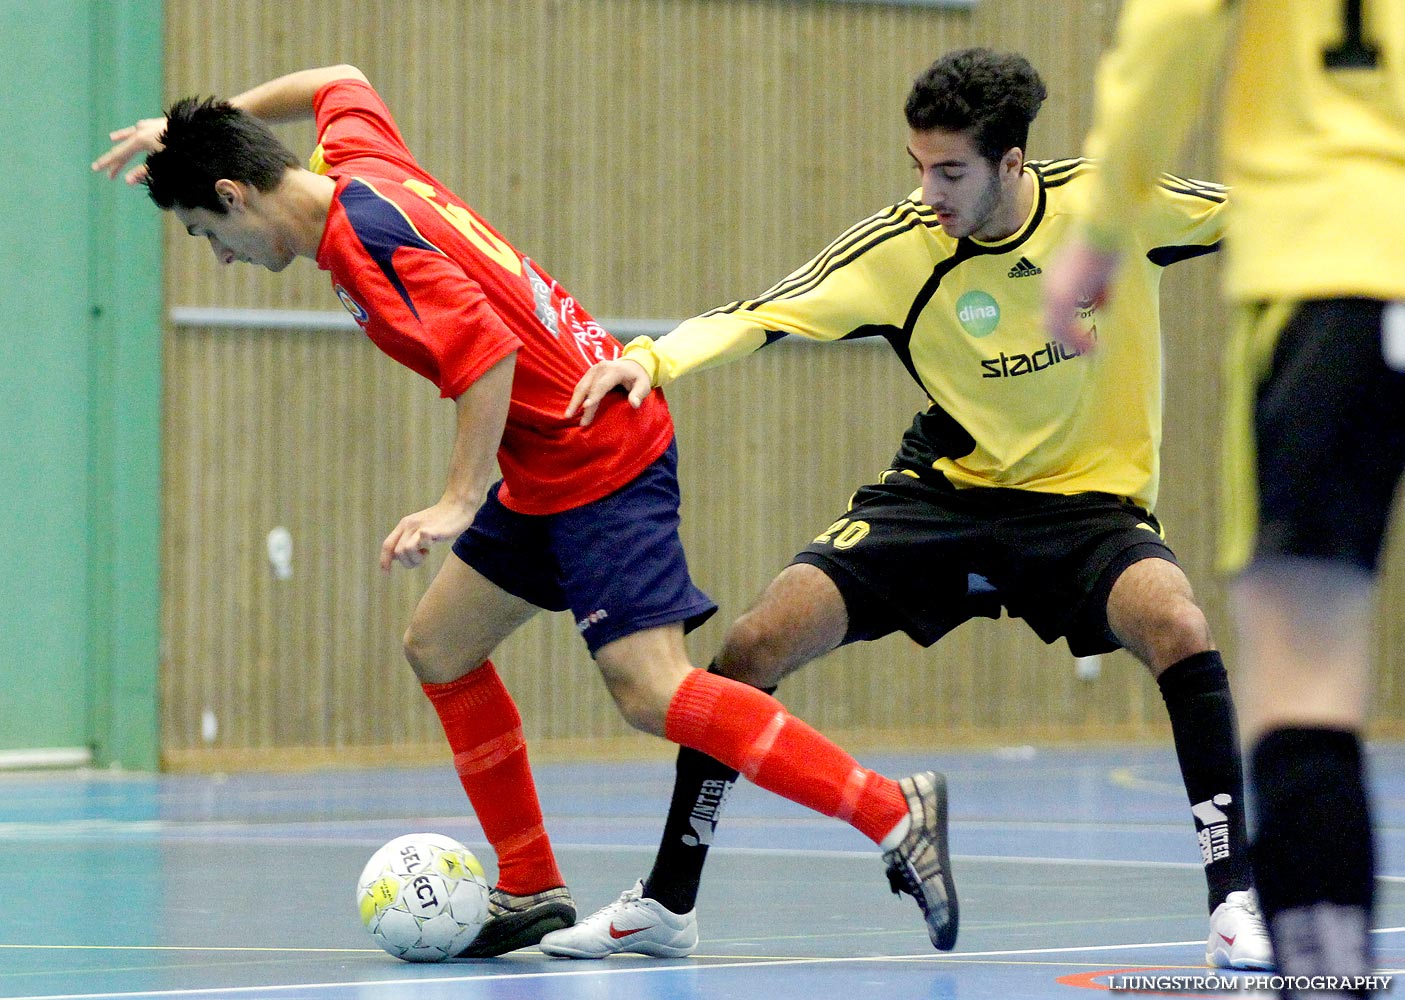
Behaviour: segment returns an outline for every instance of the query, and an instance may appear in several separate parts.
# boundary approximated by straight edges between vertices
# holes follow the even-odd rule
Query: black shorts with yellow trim
[[[1226,417],[1223,453],[1221,568],[1234,573],[1254,558],[1289,556],[1337,561],[1375,571],[1382,551],[1394,495],[1405,464],[1405,304],[1357,298],[1262,303],[1241,307],[1238,326],[1226,360]]]
[[[974,616],[998,618],[1002,611],[1024,620],[1046,644],[1064,637],[1075,657],[1107,652],[1121,647],[1106,620],[1106,603],[1114,583],[1124,569],[1143,558],[1175,559],[1154,516],[1127,499],[1101,493],[1061,495],[1002,488],[955,488],[943,479],[888,470],[877,483],[857,490],[847,511],[793,560],[818,567],[834,581],[845,601],[850,623],[844,642],[866,641],[900,630],[925,647]]]

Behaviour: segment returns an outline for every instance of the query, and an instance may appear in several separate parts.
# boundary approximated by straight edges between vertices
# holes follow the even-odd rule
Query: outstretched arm
[[[570,418],[580,413],[580,426],[588,426],[595,418],[598,408],[612,390],[623,389],[631,406],[638,409],[654,386],[661,386],[686,371],[713,366],[750,353],[767,343],[767,332],[749,316],[709,316],[688,320],[657,341],[647,336],[637,337],[628,344],[618,359],[596,363],[579,380],[563,416]]]
[[[294,72],[263,83],[229,99],[231,105],[268,122],[294,121],[313,115],[313,98],[325,84],[342,79],[355,79],[368,82],[366,76],[356,67],[348,63]],[[109,136],[114,146],[92,164],[92,169],[114,179],[134,157],[161,149],[160,137],[166,126],[166,118],[161,117],[140,120],[136,124],[112,131]],[[129,186],[141,182],[145,175],[145,165],[138,165],[127,172],[124,179]]]
[[[298,71],[258,85],[229,100],[233,106],[268,122],[283,122],[310,118],[313,114],[313,99],[322,87],[336,80],[353,79],[368,82],[367,78],[357,67],[347,64]]]
[[[564,415],[568,418],[580,413],[582,426],[590,423],[607,394],[623,388],[631,405],[638,409],[652,386],[664,387],[687,372],[698,371],[745,357],[779,338],[792,335],[825,342],[838,340],[869,324],[903,322],[915,292],[928,277],[905,266],[913,239],[923,246],[931,216],[909,198],[856,224],[835,240],[822,253],[756,298],[740,301],[686,321],[659,339],[640,335],[626,345],[619,359],[596,364],[581,377]],[[884,233],[884,239],[871,239],[875,231]]]
[[[1167,167],[1178,149],[1206,90],[1216,77],[1216,68],[1227,43],[1234,16],[1234,5],[1226,0],[1129,0],[1122,9],[1115,46],[1101,60],[1096,82],[1094,125],[1086,141],[1085,153],[1100,162],[1083,228],[1045,270],[1045,322],[1051,333],[1064,345],[1084,352],[1094,346],[1086,328],[1076,320],[1079,302],[1100,302],[1107,296],[1125,247],[1121,236],[1149,205],[1159,171]]]

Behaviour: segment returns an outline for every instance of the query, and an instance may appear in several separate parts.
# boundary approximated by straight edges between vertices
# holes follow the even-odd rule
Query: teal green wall
[[[159,551],[160,217],[137,192],[100,180],[87,169],[109,128],[155,113],[160,104],[161,0],[0,0],[0,92],[7,94],[0,115],[0,156],[8,189],[0,215],[0,398],[0,535],[8,552],[0,576],[0,749],[90,746],[98,763],[150,769],[158,762]]]

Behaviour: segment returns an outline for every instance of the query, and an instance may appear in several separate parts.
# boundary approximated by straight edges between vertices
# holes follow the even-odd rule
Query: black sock
[[[644,882],[644,895],[657,901],[672,912],[685,914],[695,907],[703,867],[723,805],[738,776],[737,771],[694,749],[680,746],[677,759],[675,783],[667,817],[652,871]]]
[[[1258,818],[1253,857],[1261,904],[1273,941],[1280,971],[1290,975],[1359,975],[1369,973],[1371,952],[1368,931],[1374,903],[1374,854],[1360,742],[1355,732],[1322,728],[1283,728],[1267,732],[1254,748],[1250,761]]]
[[[677,759],[675,784],[660,844],[651,873],[644,881],[643,896],[655,900],[674,913],[687,913],[695,907],[703,868],[725,799],[735,785],[739,772],[694,749],[680,746]],[[709,672],[716,673],[715,664],[708,667]],[[763,690],[773,694],[775,687]]]
[[[1250,888],[1252,883],[1244,804],[1242,763],[1227,675],[1218,651],[1207,651],[1187,657],[1166,669],[1157,680],[1170,718],[1179,764],[1192,809],[1208,887],[1209,907],[1213,911],[1229,893]]]

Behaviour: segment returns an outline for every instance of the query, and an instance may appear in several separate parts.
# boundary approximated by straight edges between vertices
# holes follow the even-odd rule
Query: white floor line
[[[388,979],[333,983],[313,983],[261,986],[109,993],[45,994],[11,998],[7,1000],[137,1000],[141,998],[180,997],[234,997],[301,990],[337,991],[370,987],[407,985],[419,987],[428,984],[559,978],[568,977],[664,974],[682,971],[694,974],[702,970],[894,961],[884,955],[858,957],[825,957],[764,960],[725,961],[700,965],[693,961],[683,965],[611,967],[592,962],[589,967],[549,972],[503,973],[425,978]],[[901,959],[910,960],[921,956],[905,956]]]
[[[342,821],[255,823],[236,821],[202,822],[77,820],[54,823],[0,823],[0,841],[15,839],[60,839],[69,834],[84,837],[100,834],[129,833],[169,834],[204,829],[206,834],[196,837],[171,837],[172,841],[184,843],[286,844],[300,846],[365,846],[380,843],[376,834],[341,837],[315,837],[284,835],[244,835],[240,831],[255,831],[268,826],[336,826]],[[1067,866],[1201,869],[1201,863],[1145,860],[952,854],[953,859],[970,862],[991,862],[1040,866]],[[717,853],[727,855],[781,856],[828,858],[872,858],[874,852],[860,848],[844,849],[764,848],[731,846],[718,846]],[[595,853],[654,852],[657,844],[575,843],[557,839],[557,849]],[[450,828],[464,823],[463,817],[418,818],[407,825]],[[1405,884],[1405,875],[1376,875],[1377,882]],[[345,821],[365,825],[365,820]]]
[[[975,959],[1189,947],[1202,945],[1201,939],[1186,941],[967,952],[938,955],[865,956],[756,959],[672,965],[654,965],[614,968],[592,963],[590,967],[548,972],[511,972],[425,978],[365,980],[361,981],[109,993],[43,994],[11,998],[9,1000],[137,1000],[141,998],[182,997],[233,997],[298,990],[336,991],[380,986],[440,984],[492,980],[561,978],[566,977],[665,974],[683,970],[694,972],[705,970],[809,965],[868,964],[887,962],[934,964],[952,964]],[[1404,927],[1376,928],[1371,933],[1381,934],[1405,932]],[[1381,969],[1382,974],[1400,974],[1404,969]]]
[[[952,963],[974,958],[1031,954],[1059,954],[1070,951],[1106,951],[1110,949],[1180,947],[1201,941],[1168,941],[1157,944],[1133,945],[1113,945],[1109,948],[1053,948],[1030,951],[996,951],[942,956],[902,955],[867,955],[850,958],[804,958],[750,959],[744,962],[713,962],[706,965],[646,965],[627,968],[606,968],[594,962],[589,969],[564,969],[560,972],[507,972],[473,976],[439,976],[429,979],[371,979],[340,983],[293,983],[277,986],[231,986],[192,990],[146,990],[130,993],[41,993],[9,1000],[146,1000],[161,997],[238,997],[256,993],[286,993],[292,990],[322,990],[329,993],[383,986],[425,986],[431,983],[468,983],[486,980],[579,978],[583,976],[605,976],[654,975],[683,971],[696,973],[709,969],[743,969],[774,968],[785,965],[844,965],[850,963],[899,962]],[[1399,975],[1402,969],[1377,969],[1385,975]]]

